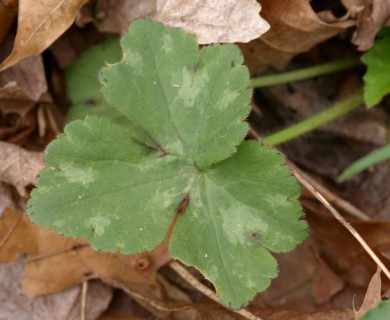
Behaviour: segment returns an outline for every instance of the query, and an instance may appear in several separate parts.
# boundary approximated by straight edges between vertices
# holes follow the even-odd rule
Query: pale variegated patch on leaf
[[[70,123],[60,137],[49,145],[45,159],[47,166],[41,173],[29,204],[28,212],[33,221],[68,236],[87,238],[93,247],[98,250],[134,253],[155,248],[164,238],[176,212],[185,199],[188,203],[176,224],[170,242],[171,256],[197,268],[213,283],[223,302],[235,308],[245,305],[260,291],[265,289],[277,274],[276,262],[270,252],[282,252],[291,250],[307,236],[307,224],[299,219],[302,211],[297,200],[300,188],[285,165],[283,156],[271,149],[252,141],[243,142],[248,128],[244,121],[249,111],[250,95],[248,71],[242,64],[242,57],[237,47],[230,45],[218,45],[199,49],[194,37],[178,29],[172,29],[143,18],[133,23],[127,35],[120,41],[125,55],[122,61],[103,69],[100,76],[105,98],[128,122],[128,126],[118,125],[107,119],[92,117]]]

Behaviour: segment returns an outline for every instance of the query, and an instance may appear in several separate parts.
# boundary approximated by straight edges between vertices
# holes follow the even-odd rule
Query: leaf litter
[[[327,241],[311,243],[311,248],[320,247],[314,251],[319,251],[321,255],[313,260],[323,260],[327,268],[340,279],[339,270],[345,270],[340,274],[345,284],[342,290],[332,296],[332,291],[338,288],[337,281],[328,281],[332,290],[328,291],[325,286],[318,286],[324,291],[318,297],[326,297],[328,293],[330,299],[327,303],[318,305],[314,303],[311,306],[312,310],[325,306],[329,311],[316,312],[309,314],[303,314],[301,310],[299,312],[282,310],[288,307],[280,306],[270,310],[260,303],[256,305],[255,303],[250,307],[253,312],[259,316],[261,316],[265,319],[316,319],[351,319],[352,315],[352,301],[353,295],[357,293],[356,303],[357,307],[363,300],[370,278],[375,271],[375,267],[364,257],[364,253],[360,253],[358,246],[353,244],[353,241],[346,242],[344,247],[351,248],[352,253],[347,259],[346,265],[343,265],[344,257],[347,251],[337,251],[339,242],[344,243],[345,238],[338,239],[330,246],[325,245]],[[307,160],[304,166],[307,168],[314,168],[316,178],[336,192],[341,194],[364,210],[370,213],[372,219],[389,220],[388,209],[389,200],[388,193],[388,174],[390,171],[386,169],[386,164],[379,165],[354,180],[343,185],[341,189],[330,182],[336,174],[332,167],[328,165],[323,161],[320,166],[316,165],[306,166]],[[253,55],[256,62],[260,61],[259,65],[253,64],[250,70],[251,74],[256,74],[269,65],[274,65],[266,61],[274,61],[276,67],[279,60],[285,63],[280,65],[284,67],[291,58],[295,57],[297,53],[292,53],[285,55],[283,51],[273,50],[271,51],[266,48],[262,49],[257,44],[252,46],[251,50],[257,50],[257,55]],[[71,62],[83,49],[77,49],[91,45],[95,41],[102,41],[97,39],[103,39],[98,31],[91,30],[90,25],[86,25],[84,30],[76,30],[80,40],[79,43],[70,45],[71,40],[64,44],[60,51],[64,53],[73,51],[74,53],[71,57],[71,59],[58,57],[60,65],[66,59]],[[386,251],[386,228],[383,222],[379,222],[369,227],[363,224],[359,231],[363,233],[364,237],[370,237],[370,244],[374,247],[378,248],[379,252]],[[203,319],[207,316],[216,320],[217,316],[222,318],[235,317],[217,307],[212,303],[199,301],[199,295],[195,294],[188,287],[185,292],[190,292],[189,298],[198,301],[199,308],[203,308]],[[358,130],[359,137],[355,142],[363,141],[363,151],[369,149],[368,142],[370,141],[374,144],[382,143],[383,139],[383,126],[381,122],[380,127],[380,134],[375,134],[375,130],[372,129],[378,125],[365,126],[371,128],[369,136],[364,129]],[[345,131],[351,137],[348,143],[338,144],[340,147],[333,147],[328,150],[320,150],[313,159],[313,163],[320,159],[321,155],[327,155],[334,152],[338,148],[344,148],[348,153],[353,152],[356,159],[362,151],[351,143],[353,139],[353,133]],[[360,6],[367,7],[367,2],[354,0],[350,1],[344,0],[343,3],[348,10],[350,19],[355,20],[354,24],[357,24],[362,31],[363,25],[355,19],[361,10]],[[18,206],[15,205],[15,190],[8,184],[2,183],[3,188],[0,197],[2,208],[14,206],[15,210]],[[287,308],[294,309],[294,300],[296,307],[304,300],[314,301],[312,290],[303,290],[296,300],[289,297],[287,291],[284,295],[282,291],[278,296],[287,300],[285,306],[287,306],[289,302],[291,306]],[[311,230],[311,235],[321,231],[323,232],[321,237],[324,239],[332,239],[332,236],[339,233],[336,223],[322,225],[324,224],[319,223],[318,228]],[[17,113],[23,110],[31,110],[32,101],[27,101],[26,107],[20,107],[19,110],[7,101],[3,105],[2,111],[7,110],[12,112],[6,116],[9,122],[13,116],[13,112]],[[302,59],[309,58],[313,62],[323,61],[333,57],[325,51],[319,56],[314,43],[314,47],[309,54],[304,55]],[[146,303],[144,307],[140,307],[141,302],[138,302],[136,307],[144,311],[136,313],[133,309],[126,313],[127,318],[132,319],[133,315],[137,314],[142,319],[146,319],[150,314],[146,315],[144,310],[148,308]],[[116,23],[115,19],[102,19],[106,9],[115,2],[108,2],[102,1],[106,3],[103,5],[100,18],[94,17],[94,22],[97,26],[99,22],[110,21]],[[30,146],[35,144],[35,150],[41,150],[36,145],[36,141],[29,140],[32,136],[31,131],[25,138],[15,140],[19,145],[29,141]],[[340,162],[339,165],[342,170],[343,164],[343,156],[350,156],[347,154],[341,155],[339,152],[337,158]],[[2,139],[16,136],[14,131],[12,132],[7,128],[8,135],[1,135]],[[287,287],[292,278],[288,273],[282,282]],[[317,142],[314,142],[314,146],[324,141],[324,135],[318,138]],[[263,6],[261,14],[265,18],[265,1],[260,1]],[[0,127],[0,131],[4,132],[4,125],[3,118],[1,118]],[[377,114],[382,120],[386,120],[386,113]],[[35,75],[26,73],[24,79],[28,78],[33,79]],[[299,66],[300,59],[298,56],[298,60],[294,60],[294,67]],[[174,286],[186,287],[178,280]],[[121,22],[124,33],[127,29],[126,23]],[[371,35],[364,40],[368,43],[373,40]],[[368,113],[360,119],[365,118],[371,118],[372,113]],[[329,144],[338,141],[338,137],[329,140]],[[53,80],[50,76],[46,79],[51,86]],[[326,20],[326,24],[331,24],[338,19],[332,20]],[[320,212],[323,210],[316,205],[314,211]],[[357,272],[345,272],[346,268],[352,270],[357,269]],[[121,11],[118,5],[119,10],[109,16],[113,17]],[[57,79],[62,77],[61,73],[55,72]],[[308,146],[301,142],[300,148],[304,147],[308,150]],[[355,121],[357,125],[363,123],[359,118]],[[306,259],[299,255],[296,259],[300,261]],[[61,42],[65,36],[70,38],[68,33],[60,37]],[[328,277],[328,273],[324,272],[324,282]],[[159,314],[156,318],[161,318],[166,317],[166,315]],[[161,269],[159,273],[164,272],[165,277],[167,273],[165,269]],[[332,230],[336,228],[334,232],[324,232],[324,229],[328,230]],[[20,100],[17,104],[21,106],[25,103]],[[293,257],[290,264],[293,269],[294,262]],[[345,50],[339,48],[334,52],[340,52]],[[283,261],[279,259],[279,264],[285,265]],[[322,270],[321,263],[319,263],[318,270]],[[315,221],[319,217],[315,216],[311,221]],[[387,285],[385,280],[384,289],[386,292]],[[70,62],[64,62],[63,66],[68,65]],[[335,44],[334,40],[326,44]],[[353,252],[359,252],[355,258]],[[287,31],[294,26],[287,26]],[[323,19],[324,15],[316,13]],[[383,232],[375,232],[383,228]],[[306,140],[314,137],[309,135]],[[249,62],[248,56],[245,52],[247,61]],[[172,311],[177,316],[178,311]],[[4,20],[0,20],[1,27]],[[345,83],[344,79],[339,83]],[[163,289],[169,292],[171,289]],[[278,27],[274,24],[273,29]],[[384,104],[388,103],[385,98]],[[129,300],[134,302],[133,297]],[[371,11],[366,10],[369,15]],[[334,266],[335,261],[339,263]],[[189,318],[184,316],[183,320]],[[378,26],[381,23],[375,22]],[[36,117],[33,114],[28,116]],[[347,30],[345,25],[343,30]],[[50,47],[51,52],[55,52]],[[45,139],[45,144],[49,141]],[[306,159],[311,157],[306,155]],[[276,32],[275,39],[278,37]],[[4,73],[0,73],[0,78],[3,74]],[[288,265],[285,269],[289,270]],[[341,39],[336,37],[337,41]],[[11,249],[17,252],[17,249]],[[151,304],[155,303],[150,300]],[[273,10],[271,6],[269,10]],[[2,53],[6,52],[2,49]],[[326,80],[323,84],[327,84]],[[310,103],[306,106],[310,107]],[[262,107],[262,111],[264,111],[263,105]],[[10,271],[6,271],[10,275]],[[343,31],[340,31],[343,36]],[[303,160],[303,157],[298,158]],[[47,55],[45,59],[47,62]],[[9,229],[12,225],[7,227]]]

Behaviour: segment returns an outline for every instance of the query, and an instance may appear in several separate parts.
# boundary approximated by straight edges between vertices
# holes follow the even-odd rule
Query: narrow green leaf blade
[[[367,71],[363,78],[365,83],[364,91],[364,96],[367,106],[371,107],[379,103],[385,95],[387,95],[390,91],[390,27],[382,29],[374,43],[373,47],[366,52],[362,57],[362,61],[367,65]]]
[[[389,144],[370,153],[354,162],[344,170],[338,178],[338,182],[343,182],[355,175],[372,166],[386,160],[390,159],[390,144]]]
[[[206,167],[229,156],[243,139],[247,131],[247,126],[244,121],[249,111],[248,104],[251,92],[249,88],[249,76],[245,67],[241,65],[243,60],[238,48],[232,45],[216,46],[205,48],[199,52],[195,38],[178,29],[172,29],[146,19],[141,19],[134,22],[128,33],[121,41],[125,56],[124,61],[108,68],[102,69],[101,77],[104,95],[112,105],[140,126],[159,145],[169,153],[193,159],[198,166]]]
[[[292,249],[308,235],[306,222],[298,220],[302,213],[297,198],[300,189],[288,169],[283,165],[284,161],[282,156],[269,148],[260,146],[257,142],[250,141],[241,144],[236,154],[218,165],[206,170],[190,192],[191,197],[189,207],[178,222],[171,239],[170,251],[172,256],[198,268],[215,284],[219,295],[224,302],[235,308],[245,305],[256,293],[265,289],[276,275],[276,262],[268,251],[279,252],[288,251]]]
[[[377,307],[368,311],[360,320],[386,320],[390,319],[390,301],[382,301]]]
[[[45,159],[47,167],[42,171],[37,182],[37,189],[33,190],[28,211],[33,222],[72,237],[87,238],[93,247],[98,250],[128,253],[134,253],[152,249],[163,240],[177,208],[194,178],[194,167],[190,161],[167,156],[135,143],[127,131],[109,121],[93,117],[82,121],[76,121],[67,126],[63,135],[49,145]]]

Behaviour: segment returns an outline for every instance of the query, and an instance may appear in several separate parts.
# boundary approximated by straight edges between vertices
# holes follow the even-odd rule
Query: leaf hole
[[[150,260],[146,257],[140,257],[140,258],[136,260],[135,264],[135,268],[138,270],[145,270],[149,268],[151,264]]]

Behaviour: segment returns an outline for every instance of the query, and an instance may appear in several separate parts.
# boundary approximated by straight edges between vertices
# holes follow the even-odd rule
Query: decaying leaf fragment
[[[360,308],[359,310],[354,310],[355,315],[355,319],[360,319],[367,311],[376,307],[381,301],[381,284],[382,286],[381,279],[381,270],[378,268],[376,272],[373,276],[369,284],[363,303]]]
[[[154,15],[156,10],[156,0],[117,0],[113,1],[108,1],[103,5],[97,13],[96,8],[96,3],[92,2],[85,5],[81,10],[79,15],[76,20],[76,24],[79,26],[83,26],[88,23],[93,22],[97,29],[101,32],[123,34],[125,34],[128,30],[130,23],[134,20],[141,17],[149,17]]]
[[[269,30],[269,25],[259,14],[261,7],[259,3],[255,0],[243,0],[239,1],[233,0],[196,0],[192,1],[174,0],[157,0],[156,14],[153,18],[171,27],[178,27],[196,36],[199,44],[247,42],[260,36]]]
[[[17,113],[22,117],[36,104],[47,90],[47,86],[42,58],[40,57],[28,57],[12,67],[0,73],[0,110],[6,113],[10,112]]]
[[[80,8],[88,0],[42,0],[38,1],[34,0],[19,0],[18,28],[14,46],[11,54],[0,64],[0,71],[2,71],[18,62],[25,57],[38,55],[54,42],[73,22]]]
[[[196,0],[192,1],[174,0],[144,0],[140,1],[118,0],[107,2],[106,8],[102,8],[102,12],[103,18],[99,19],[92,17],[94,10],[86,8],[81,13],[81,18],[77,20],[79,24],[83,24],[93,21],[99,31],[125,34],[131,22],[137,18],[144,17],[149,17],[168,26],[181,28],[196,36],[200,44],[246,42],[259,37],[269,29],[269,24],[258,14],[262,6],[255,0]]]
[[[383,26],[390,25],[390,2],[387,0],[343,0],[342,2],[352,16],[356,16],[357,20],[357,28],[351,42],[357,45],[359,50],[364,51],[368,50],[373,44],[376,35]]]
[[[44,167],[42,153],[36,152],[28,151],[16,145],[4,142],[0,142],[0,181],[10,184],[16,187],[20,195],[26,196],[25,187],[30,184],[34,184],[39,171]]]
[[[342,32],[348,27],[354,25],[354,20],[339,21],[335,21],[331,23],[322,21],[316,13],[311,8],[309,0],[262,0],[262,15],[266,21],[271,25],[270,30],[260,38],[246,44],[240,46],[243,50],[246,61],[252,71],[262,71],[265,67],[270,66],[280,69],[285,68],[292,58],[297,54],[308,51],[316,45]]]

